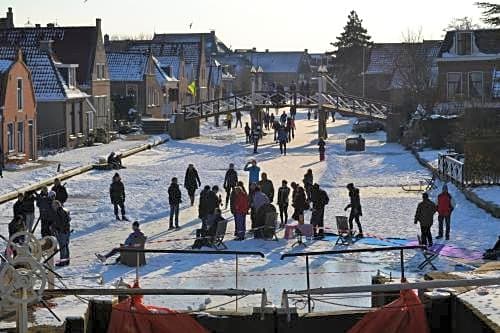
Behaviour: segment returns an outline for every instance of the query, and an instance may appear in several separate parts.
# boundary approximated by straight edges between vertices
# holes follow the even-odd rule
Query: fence
[[[465,184],[465,180],[464,176],[465,172],[464,162],[458,160],[458,153],[448,153],[444,154],[440,153],[438,157],[438,170],[441,176],[443,176],[448,180],[450,180],[457,184],[461,186]]]
[[[48,132],[44,133],[37,136],[37,142],[38,150],[41,152],[45,150],[53,150],[60,149],[66,147],[66,130],[56,130],[58,131]]]
[[[404,250],[411,249],[417,249],[421,250],[425,249],[425,246],[416,245],[414,246],[405,246],[389,247],[367,248],[356,249],[334,250],[330,251],[308,252],[304,252],[284,254],[281,256],[281,260],[290,257],[297,257],[306,256],[306,274],[307,290],[310,290],[310,279],[309,260],[309,256],[313,256],[334,255],[350,253],[371,252],[401,251],[400,252],[401,280],[405,279],[404,262]],[[310,293],[307,293],[308,312],[311,312],[311,297]]]

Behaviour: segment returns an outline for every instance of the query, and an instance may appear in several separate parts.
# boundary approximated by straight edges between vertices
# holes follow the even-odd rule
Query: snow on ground
[[[500,206],[500,186],[496,185],[497,186],[481,186],[473,189],[473,192],[485,201],[494,203],[495,204]]]
[[[446,149],[438,150],[425,149],[424,151],[418,152],[418,154],[421,158],[429,163],[432,167],[437,168],[438,168],[438,158],[439,154],[444,154],[448,151]]]
[[[330,200],[325,213],[325,225],[335,231],[335,215],[345,215],[343,208],[349,202],[345,184],[352,182],[360,188],[363,211],[362,223],[365,233],[386,237],[416,238],[417,228],[413,223],[414,212],[420,199],[420,193],[404,191],[400,185],[413,184],[429,176],[429,172],[420,165],[411,154],[399,145],[385,143],[385,133],[381,132],[366,135],[367,150],[363,152],[345,152],[344,140],[351,135],[352,118],[338,118],[335,123],[329,122],[326,162],[319,162],[316,140],[317,122],[305,120],[305,113],[299,112],[295,139],[289,146],[287,156],[280,156],[279,149],[272,141],[272,134],[265,137],[259,149],[259,154],[254,155],[250,146],[246,145],[242,128],[227,131],[224,127],[216,128],[202,120],[202,136],[185,141],[172,141],[123,160],[128,169],[120,170],[127,192],[126,206],[129,217],[140,221],[149,242],[147,247],[154,249],[189,249],[194,240],[195,230],[200,224],[197,214],[197,207],[189,207],[187,193],[183,190],[183,202],[180,213],[182,229],[178,231],[168,231],[168,203],[167,188],[171,178],[177,176],[182,184],[187,164],[192,163],[197,167],[203,185],[222,185],[225,172],[229,163],[233,163],[246,185],[248,178],[242,168],[249,159],[256,158],[263,172],[267,172],[277,189],[282,179],[300,182],[307,169],[311,168],[318,183],[327,190]],[[94,171],[70,179],[67,184],[70,197],[67,207],[72,213],[71,265],[58,270],[68,287],[111,287],[122,277],[130,284],[135,276],[135,269],[119,265],[103,265],[95,259],[94,252],[104,253],[124,240],[130,231],[130,223],[115,222],[109,198],[108,189],[114,171]],[[303,247],[292,247],[294,240],[284,240],[282,231],[279,242],[250,239],[240,242],[235,241],[228,235],[225,243],[231,250],[262,251],[266,258],[239,257],[238,288],[247,289],[265,288],[271,302],[280,305],[282,289],[306,289],[304,258],[280,259],[281,254],[293,251],[303,251]],[[141,286],[147,288],[232,288],[236,286],[234,257],[221,255],[189,255],[151,254],[147,256],[148,265],[140,268]],[[310,259],[312,288],[345,285],[369,284],[372,276],[379,270],[399,277],[399,252],[314,257]],[[449,186],[457,204],[452,219],[451,244],[474,251],[482,251],[495,242],[499,228],[499,220],[488,215],[471,203],[454,187]],[[207,297],[163,297],[146,297],[146,302],[178,309],[197,308]],[[315,310],[347,309],[370,304],[368,297],[341,300],[347,307],[337,307],[316,303]],[[416,265],[422,260],[421,253],[406,251],[407,275],[417,277],[425,273],[416,269]],[[66,314],[66,309],[84,308],[84,304],[72,297],[57,299],[55,312]],[[335,237],[329,237],[324,240],[307,242],[307,251],[335,249]],[[441,270],[455,270],[457,262],[442,258],[434,262]],[[212,297],[208,307],[234,309],[234,303],[224,306],[215,306],[229,300],[224,297]],[[260,305],[260,298],[252,296],[239,301],[239,308]],[[43,323],[53,321],[47,311],[41,309],[36,312],[36,322]],[[1,206],[0,213],[5,222],[11,218],[12,202]],[[105,283],[101,286],[87,277],[102,275]],[[229,220],[228,233],[234,230],[231,214],[226,210],[224,214]],[[0,225],[0,231],[6,234],[6,225]],[[352,247],[367,247],[360,242]],[[430,194],[434,198],[438,194],[436,190]],[[306,222],[311,217],[306,213]]]
[[[150,141],[142,136],[137,140],[131,139],[125,140],[121,139],[113,141],[108,144],[97,145],[92,147],[85,147],[69,150],[58,154],[41,157],[35,163],[29,163],[21,168],[15,168],[12,170],[4,170],[3,177],[0,181],[0,194],[4,194],[16,190],[20,188],[57,175],[57,170],[58,164],[61,164],[61,172],[88,164],[97,162],[102,157],[107,157],[112,150],[117,152],[129,149],[146,143]]]

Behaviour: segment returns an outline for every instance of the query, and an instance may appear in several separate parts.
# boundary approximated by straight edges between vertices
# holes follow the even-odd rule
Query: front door
[[[28,127],[29,147],[29,158],[30,160],[34,160],[35,159],[34,134],[34,125],[32,120],[31,119],[28,123]]]

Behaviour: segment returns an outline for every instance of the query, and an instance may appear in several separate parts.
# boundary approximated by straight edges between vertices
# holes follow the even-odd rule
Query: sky
[[[468,16],[480,23],[480,11],[474,4],[474,0],[352,0],[346,1],[326,0],[205,0],[63,0],[0,0],[0,13],[5,13],[8,7],[13,7],[15,26],[24,26],[27,22],[44,24],[55,21],[60,25],[95,25],[95,18],[100,17],[102,21],[103,32],[110,35],[135,36],[142,33],[207,32],[214,29],[218,37],[233,49],[255,47],[260,50],[300,50],[307,49],[311,52],[324,52],[332,49],[330,45],[342,31],[350,11],[356,10],[369,34],[374,42],[400,42],[405,31],[422,31],[424,39],[441,39],[443,30],[453,18]]]

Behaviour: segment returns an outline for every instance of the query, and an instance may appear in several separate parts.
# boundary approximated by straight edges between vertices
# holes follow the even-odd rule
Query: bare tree
[[[480,25],[475,22],[474,22],[473,18],[466,16],[465,17],[457,18],[452,18],[452,19],[447,26],[442,30],[445,32],[455,30],[471,30],[480,29],[481,27]]]
[[[403,34],[403,41],[401,49],[395,58],[395,68],[393,78],[393,85],[403,90],[405,95],[415,104],[421,104],[427,109],[431,108],[435,102],[436,98],[436,94],[433,85],[433,76],[435,63],[436,53],[439,46],[439,42],[429,41],[424,41],[421,29],[417,31],[409,30]]]

